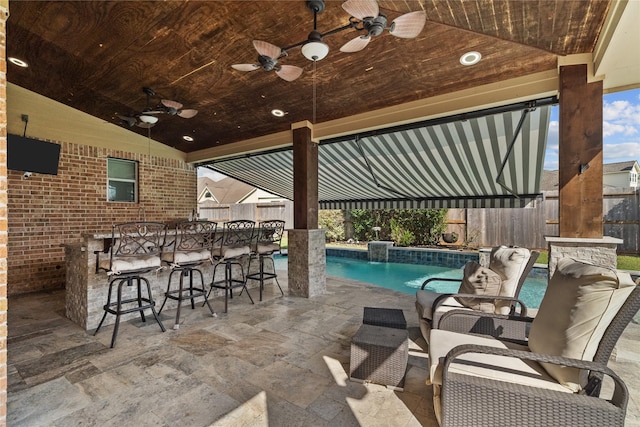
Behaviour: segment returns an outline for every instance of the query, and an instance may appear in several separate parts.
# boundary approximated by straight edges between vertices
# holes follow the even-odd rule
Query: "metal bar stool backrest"
[[[173,253],[162,255],[165,261],[181,265],[199,263],[212,258],[211,252],[214,246],[217,227],[217,223],[208,221],[185,221],[177,224],[175,239],[173,246]]]
[[[165,224],[156,222],[130,222],[128,223],[117,224],[113,226],[112,239],[113,244],[110,253],[109,266],[108,270],[115,274],[137,272],[145,272],[160,267],[160,255],[165,242],[167,228]]]
[[[255,222],[250,220],[237,220],[233,221],[224,222],[223,239],[222,237],[220,257],[222,259],[234,258],[241,255],[246,255],[250,253],[255,225]]]
[[[257,242],[256,253],[261,254],[279,252],[281,248],[280,246],[284,231],[285,221],[281,220],[267,220],[259,222],[257,233]]]

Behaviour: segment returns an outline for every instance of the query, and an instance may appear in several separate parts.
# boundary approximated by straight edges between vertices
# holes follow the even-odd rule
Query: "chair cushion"
[[[221,253],[223,259],[229,259],[236,258],[241,256],[250,254],[250,246],[240,246],[238,247],[223,247]]]
[[[532,324],[529,339],[529,346],[532,351],[547,354],[591,361],[606,329],[635,286],[629,274],[566,257],[559,260],[554,274],[549,283],[537,314]],[[544,364],[545,370],[560,383],[574,391],[580,391],[579,369]]]
[[[100,267],[115,274],[129,273],[142,270],[146,270],[152,268],[159,268],[161,265],[161,258],[157,255],[151,255],[147,256],[123,257],[114,258],[113,263],[109,267],[109,260],[104,260],[100,262]]]
[[[432,307],[435,299],[444,294],[435,292],[423,290],[418,290],[416,293],[416,308],[420,316],[425,319],[432,320],[433,318]],[[464,307],[464,306],[452,297],[448,297],[438,307],[438,313],[442,310],[443,312]]]
[[[211,259],[211,254],[210,250],[206,249],[201,249],[203,250],[183,251],[170,252],[162,254],[162,261],[169,263],[181,265],[190,264],[201,262]]]
[[[474,353],[468,353],[461,356],[449,366],[449,372],[465,374],[518,384],[567,392],[571,391],[562,386],[538,363],[531,361],[525,361],[518,358]],[[445,355],[457,345],[470,344],[509,349],[528,351],[526,346],[499,340],[492,337],[458,333],[444,330],[432,329],[430,334],[429,357],[430,368],[429,377],[432,384],[442,385],[442,369]]]
[[[480,295],[499,295],[502,279],[500,275],[490,269],[483,267],[478,263],[474,261],[469,261],[464,268],[463,278],[458,293]],[[464,306],[475,310],[479,310],[485,312],[495,312],[495,304],[493,300],[485,300],[470,298],[464,298],[456,297],[455,299]]]
[[[502,282],[498,296],[515,297],[517,286],[532,253],[527,248],[517,247],[498,246],[493,248],[491,252],[489,268],[500,275]],[[495,306],[495,312],[498,314],[509,314],[511,306],[509,302],[497,300]]]
[[[277,243],[259,243],[257,246],[257,253],[259,254],[263,254],[272,253],[280,250],[280,245]]]

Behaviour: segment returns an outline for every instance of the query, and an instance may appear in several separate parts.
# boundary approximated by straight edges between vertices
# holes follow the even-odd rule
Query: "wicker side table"
[[[369,307],[364,307],[363,320],[363,324],[388,327],[390,328],[405,329],[407,328],[407,323],[402,310],[400,309]]]
[[[408,360],[408,330],[363,324],[352,339],[350,361],[350,379],[362,382],[370,382],[385,385],[391,388],[402,391],[404,386],[404,381]]]

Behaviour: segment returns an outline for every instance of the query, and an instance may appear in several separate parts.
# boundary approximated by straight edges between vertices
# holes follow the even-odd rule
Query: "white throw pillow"
[[[500,275],[488,268],[483,267],[475,261],[469,261],[464,268],[463,278],[458,293],[464,294],[483,295],[495,296],[499,294],[502,282]],[[472,309],[490,313],[495,312],[495,300],[488,299],[466,298],[455,297],[455,299],[464,306]]]

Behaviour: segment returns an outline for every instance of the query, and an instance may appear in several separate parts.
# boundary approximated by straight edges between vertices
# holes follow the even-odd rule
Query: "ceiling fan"
[[[253,71],[261,68],[266,71],[270,71],[274,70],[279,77],[287,81],[293,81],[302,75],[303,69],[299,67],[290,65],[278,65],[278,60],[287,54],[285,50],[268,42],[258,40],[254,40],[253,43],[254,47],[258,53],[258,64],[235,64],[231,67],[239,71]]]
[[[121,115],[117,115],[122,121],[130,127],[136,126],[148,129],[154,126],[159,120],[156,116],[158,114],[176,115],[183,118],[192,118],[199,112],[194,109],[183,109],[183,104],[173,100],[161,99],[160,103],[154,107],[150,106],[151,98],[157,94],[151,88],[143,87],[143,91],[146,95],[147,99],[145,109],[140,113],[134,114],[127,116]]]
[[[302,74],[303,69],[297,66],[285,65],[278,65],[278,59],[288,55],[287,50],[300,46],[303,55],[308,59],[315,62],[324,58],[329,53],[329,46],[322,41],[323,37],[352,28],[361,31],[367,31],[366,35],[356,37],[342,46],[340,51],[350,53],[359,51],[368,45],[372,37],[382,34],[385,29],[395,36],[402,38],[415,38],[422,30],[426,21],[426,13],[422,11],[411,12],[397,17],[388,28],[386,14],[380,13],[378,4],[376,0],[348,0],[342,4],[343,9],[351,15],[348,24],[321,34],[317,29],[317,14],[323,11],[325,7],[325,0],[306,0],[307,8],[314,13],[314,22],[313,31],[309,34],[307,39],[282,48],[264,41],[254,40],[253,44],[258,53],[258,64],[235,64],[231,67],[240,71],[253,71],[261,68],[267,71],[275,70],[278,76],[287,81],[294,81]]]
[[[398,17],[387,28],[387,18],[385,14],[380,13],[378,4],[376,0],[348,0],[342,4],[343,9],[353,17],[360,21],[363,26],[359,28],[356,20],[356,30],[365,30],[367,34],[355,38],[344,44],[339,50],[348,53],[358,52],[366,47],[373,37],[380,35],[386,29],[391,34],[400,38],[413,38],[417,37],[424,27],[426,20],[426,13],[422,11],[409,12]]]

